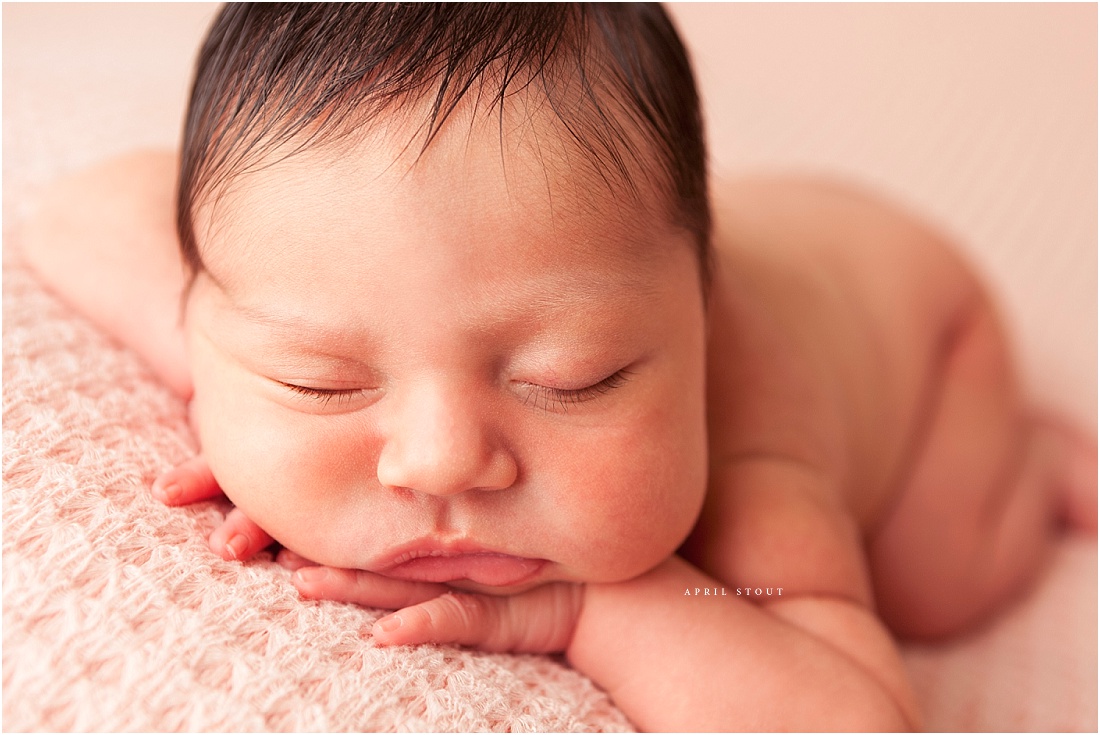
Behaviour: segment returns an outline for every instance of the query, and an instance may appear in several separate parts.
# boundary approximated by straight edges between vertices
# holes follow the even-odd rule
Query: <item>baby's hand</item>
[[[221,489],[214,478],[202,454],[162,474],[153,482],[152,493],[157,499],[170,506],[184,505],[221,496]],[[226,560],[245,560],[273,543],[273,538],[252,521],[237,507],[228,513],[224,522],[213,531],[209,539],[210,549]]]
[[[585,585],[553,582],[513,596],[498,596],[457,591],[441,584],[411,582],[393,579],[366,571],[312,566],[289,551],[279,554],[280,564],[296,569],[293,581],[302,596],[398,610],[379,619],[372,628],[372,636],[379,645],[412,645],[426,643],[455,643],[486,651],[548,653],[564,651],[569,645],[581,611]]]

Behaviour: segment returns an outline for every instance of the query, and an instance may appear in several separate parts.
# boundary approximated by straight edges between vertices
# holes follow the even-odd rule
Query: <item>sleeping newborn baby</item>
[[[394,610],[372,628],[376,645],[451,642],[497,651],[559,652],[606,691],[639,728],[661,730],[895,730],[920,726],[894,637],[935,637],[965,629],[997,610],[1035,574],[1061,517],[1096,527],[1095,444],[1029,409],[1020,394],[1000,326],[979,284],[934,231],[860,192],[823,181],[751,180],[708,189],[699,102],[684,48],[660,6],[230,4],[220,13],[200,53],[181,152],[129,155],[60,185],[25,237],[28,259],[46,281],[145,358],[190,405],[202,455],[158,478],[152,492],[174,505],[225,494],[236,506],[210,540],[215,553],[243,560],[276,541],[302,595]]]

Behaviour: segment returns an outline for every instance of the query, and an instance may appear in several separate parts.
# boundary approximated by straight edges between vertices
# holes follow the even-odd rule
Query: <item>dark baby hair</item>
[[[663,7],[655,4],[399,3],[228,3],[217,16],[200,50],[184,129],[177,199],[177,226],[183,258],[193,275],[203,270],[193,222],[195,208],[223,182],[257,164],[265,154],[290,143],[284,155],[367,128],[378,114],[395,110],[411,100],[430,100],[430,116],[422,125],[425,149],[468,92],[484,107],[500,107],[516,92],[540,93],[569,138],[600,178],[637,196],[640,178],[663,198],[673,222],[695,236],[704,286],[709,280],[710,217],[707,190],[705,143],[698,96],[686,51]]]

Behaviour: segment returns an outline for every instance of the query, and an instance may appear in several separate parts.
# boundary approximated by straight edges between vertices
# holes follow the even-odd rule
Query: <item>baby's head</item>
[[[282,4],[228,5],[202,48],[185,131],[177,219],[184,258],[193,275],[185,319],[194,389],[193,409],[204,453],[227,496],[284,545],[313,561],[488,591],[514,591],[552,580],[617,581],[642,573],[673,553],[691,529],[702,502],[706,478],[704,293],[708,274],[709,221],[702,132],[696,92],[684,50],[660,6]]]

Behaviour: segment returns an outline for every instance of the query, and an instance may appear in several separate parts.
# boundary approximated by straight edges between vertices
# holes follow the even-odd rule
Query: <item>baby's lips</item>
[[[479,584],[496,587],[509,587],[528,581],[544,567],[545,560],[520,557],[498,553],[479,552],[420,556],[406,561],[386,570],[383,574],[393,578],[419,582],[444,583],[466,580]]]

